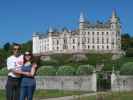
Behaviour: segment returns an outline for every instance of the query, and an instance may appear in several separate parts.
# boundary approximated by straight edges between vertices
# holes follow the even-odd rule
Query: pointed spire
[[[112,12],[112,18],[116,18],[117,16],[115,8]]]
[[[115,8],[112,12],[112,14],[111,19],[110,19],[112,23],[116,23],[118,20],[117,13],[116,15],[116,11]]]
[[[84,22],[85,20],[84,19],[84,15],[82,11],[80,14],[80,22]]]
[[[49,27],[49,33],[52,33],[53,31],[52,27]]]

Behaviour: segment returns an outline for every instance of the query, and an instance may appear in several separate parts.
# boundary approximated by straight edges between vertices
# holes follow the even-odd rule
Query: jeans
[[[32,100],[33,98],[33,94],[35,90],[35,86],[22,86],[21,89],[20,95],[20,99],[18,100]]]

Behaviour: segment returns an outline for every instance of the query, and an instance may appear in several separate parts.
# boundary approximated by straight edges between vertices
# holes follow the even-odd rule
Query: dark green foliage
[[[21,44],[21,49],[22,53],[26,51],[32,51],[32,41],[30,40],[25,43]]]
[[[8,71],[6,67],[5,67],[1,69],[0,72],[0,76],[7,76],[8,72]]]
[[[93,73],[94,67],[90,65],[80,65],[77,70],[76,73],[76,75],[89,75]]]
[[[69,66],[60,66],[58,70],[57,71],[57,75],[66,76],[64,75],[68,76],[71,76],[75,74],[75,69],[73,67]]]
[[[37,71],[37,75],[49,76],[53,76],[56,75],[56,69],[52,66],[41,66]]]
[[[124,64],[123,65],[120,70],[120,74],[125,75],[133,75],[133,62],[128,62]]]
[[[9,42],[8,42],[4,44],[3,48],[5,51],[9,51],[11,46]]]
[[[126,56],[129,57],[133,57],[133,48],[128,48],[126,51]]]

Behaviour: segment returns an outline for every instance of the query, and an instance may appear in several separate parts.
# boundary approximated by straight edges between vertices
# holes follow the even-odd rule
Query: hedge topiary
[[[59,75],[66,76],[64,75],[68,76],[71,76],[75,74],[75,69],[73,67],[69,66],[60,66],[57,71],[57,75]]]
[[[52,76],[56,75],[56,68],[55,68],[52,66],[41,66],[37,71],[37,75]]]
[[[123,75],[133,75],[133,62],[128,62],[124,64],[123,65],[120,70],[120,74]]]
[[[93,69],[94,69],[92,65],[80,65],[77,70],[76,73],[76,75],[89,75],[93,73]]]
[[[0,76],[7,76],[8,72],[7,68],[5,67],[1,69],[0,70]]]

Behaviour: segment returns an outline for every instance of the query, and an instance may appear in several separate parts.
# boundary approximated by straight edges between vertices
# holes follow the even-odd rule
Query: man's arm
[[[16,73],[25,75],[31,77],[33,77],[34,76],[36,71],[37,65],[35,62],[33,65],[32,63],[32,67],[30,72],[26,72],[20,71],[21,70],[16,71]]]

